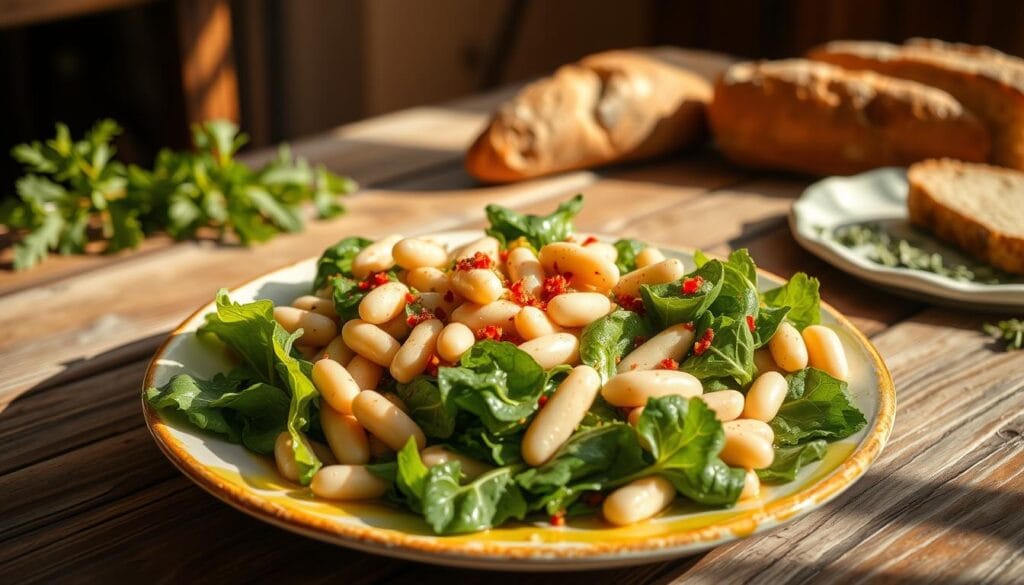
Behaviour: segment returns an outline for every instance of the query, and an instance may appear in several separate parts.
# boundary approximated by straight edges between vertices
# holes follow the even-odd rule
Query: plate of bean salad
[[[584,203],[578,195],[541,217],[490,204],[485,210],[490,225],[484,232],[460,231],[421,236],[345,237],[319,255],[225,291],[182,323],[159,348],[146,374],[142,396],[145,419],[160,449],[185,475],[219,499],[262,520],[311,537],[366,551],[432,563],[503,570],[575,570],[646,563],[690,554],[776,527],[825,503],[853,483],[879,454],[892,428],[895,397],[890,374],[872,346],[845,318],[821,301],[818,280],[799,272],[786,280],[760,270],[745,249],[720,258],[663,245],[577,233],[572,222]]]

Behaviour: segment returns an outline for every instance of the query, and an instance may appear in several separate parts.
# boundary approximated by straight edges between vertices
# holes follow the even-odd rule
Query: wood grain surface
[[[0,537],[0,582],[284,582],[488,584],[513,583],[810,583],[815,582],[1014,583],[1024,577],[1024,355],[999,352],[978,329],[991,316],[930,306],[877,291],[816,259],[795,245],[785,221],[789,206],[807,183],[805,179],[752,173],[729,166],[710,151],[685,153],[657,161],[497,187],[478,186],[461,171],[461,151],[508,90],[447,105],[409,110],[355,124],[294,145],[301,154],[359,178],[367,188],[347,201],[348,214],[252,249],[151,239],[142,251],[110,257],[61,258],[28,273],[0,272]],[[249,518],[212,498],[178,473],[156,448],[144,426],[138,398],[146,361],[167,332],[223,286],[231,286],[308,256],[346,235],[413,234],[483,225],[482,205],[493,201],[522,210],[545,211],[576,192],[586,193],[587,204],[577,223],[579,230],[634,236],[672,246],[701,248],[717,253],[748,246],[762,267],[786,276],[800,269],[822,278],[823,296],[872,338],[892,371],[898,391],[897,424],[888,447],[866,476],[830,504],[780,529],[693,557],[628,569],[581,573],[520,575],[440,568],[364,554],[297,536]]]

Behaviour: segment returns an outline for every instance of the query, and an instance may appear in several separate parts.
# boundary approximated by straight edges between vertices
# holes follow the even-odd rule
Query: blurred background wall
[[[325,130],[339,124],[402,108],[440,101],[544,74],[557,66],[601,49],[651,44],[670,44],[721,51],[751,58],[795,56],[817,43],[838,38],[867,38],[897,41],[916,35],[989,45],[1013,54],[1024,55],[1024,2],[1015,0],[279,0],[0,0],[0,148],[5,154],[15,143],[50,136],[55,121],[66,121],[77,133],[105,115],[117,119],[127,130],[118,145],[126,159],[148,163],[159,147],[187,145],[187,122],[214,116],[236,117],[258,146]],[[18,171],[8,156],[0,156],[0,194],[8,191]]]

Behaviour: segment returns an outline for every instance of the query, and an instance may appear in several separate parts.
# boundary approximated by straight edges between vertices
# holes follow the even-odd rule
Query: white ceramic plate
[[[570,519],[565,527],[555,527],[540,518],[470,535],[435,536],[420,517],[379,502],[332,502],[315,499],[308,489],[279,478],[272,462],[239,446],[167,418],[142,401],[146,421],[160,449],[186,476],[219,499],[263,521],[322,540],[370,552],[431,563],[498,570],[584,570],[647,563],[700,552],[731,541],[774,528],[825,504],[857,480],[881,451],[893,425],[895,393],[889,373],[872,345],[844,318],[829,306],[823,306],[823,323],[838,331],[851,367],[850,389],[856,405],[866,414],[868,426],[846,440],[832,444],[824,459],[803,469],[795,482],[780,486],[766,486],[761,498],[729,509],[707,509],[679,502],[655,519],[630,526],[613,527],[596,518]],[[174,374],[187,373],[206,378],[231,367],[223,355],[200,342],[194,332],[214,305],[199,307],[158,349],[147,372],[143,387],[164,385]],[[266,298],[283,305],[308,291],[315,273],[315,257],[258,278],[230,292],[237,303]],[[480,232],[453,232],[438,235],[436,240],[454,246],[480,236]],[[767,273],[760,274],[761,288],[777,286],[781,279]],[[661,249],[692,267],[692,254]]]
[[[796,240],[807,250],[850,274],[900,294],[941,304],[997,311],[1010,311],[1024,309],[1024,277],[1017,284],[984,284],[960,281],[936,274],[919,270],[887,267],[870,260],[863,249],[849,248],[821,234],[823,229],[830,230],[841,226],[875,221],[894,236],[917,241],[928,250],[941,254],[947,262],[958,263],[977,262],[919,230],[914,229],[908,222],[906,204],[908,185],[904,168],[883,168],[848,177],[831,177],[809,186],[791,208],[790,226]]]

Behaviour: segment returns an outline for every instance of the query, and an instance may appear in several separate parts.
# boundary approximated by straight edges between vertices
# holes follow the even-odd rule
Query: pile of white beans
[[[618,373],[604,384],[595,369],[579,363],[579,336],[583,327],[618,308],[612,299],[638,295],[641,285],[678,281],[685,273],[683,263],[649,246],[637,255],[637,269],[621,276],[616,265],[616,248],[604,242],[547,244],[536,254],[528,247],[514,247],[502,262],[498,240],[488,236],[450,252],[433,240],[392,235],[367,246],[353,259],[352,270],[357,279],[397,268],[400,280],[379,285],[366,294],[358,306],[359,317],[340,325],[329,291],[300,297],[289,307],[276,307],[273,316],[288,332],[303,331],[296,345],[313,362],[312,379],[321,396],[321,423],[328,447],[304,439],[326,464],[313,477],[310,488],[319,497],[337,500],[373,499],[382,496],[390,485],[364,467],[371,460],[401,449],[412,437],[427,467],[458,459],[466,479],[473,479],[492,469],[490,465],[427,443],[426,437],[396,394],[377,392],[385,368],[401,384],[424,372],[433,358],[452,365],[477,342],[477,332],[489,326],[499,327],[546,370],[564,363],[574,367],[528,425],[520,447],[525,463],[536,467],[550,460],[575,431],[599,393],[611,405],[629,410],[628,420],[635,425],[648,398],[670,395],[701,398],[723,424],[726,443],[719,457],[729,465],[748,470],[741,499],[759,497],[761,487],[755,471],[772,465],[774,435],[770,425],[788,392],[784,375],[813,365],[842,380],[848,377],[846,358],[837,334],[825,326],[809,326],[801,332],[784,323],[767,346],[755,352],[758,375],[746,394],[733,390],[704,393],[700,380],[688,373],[657,368],[666,358],[681,360],[694,344],[694,332],[685,324],[671,326],[641,344],[619,362]],[[677,494],[672,484],[658,475],[625,484],[605,497],[601,512],[611,524],[626,525],[652,517],[669,505]],[[524,290],[539,299],[545,278],[571,272],[570,291],[551,298],[545,307],[521,306],[509,299],[508,285],[521,281]],[[275,450],[276,465],[283,477],[295,482],[300,478],[288,433],[279,435]],[[420,305],[448,318],[424,320],[410,329],[404,311],[412,288]],[[449,270],[455,260],[488,256],[492,268]]]

